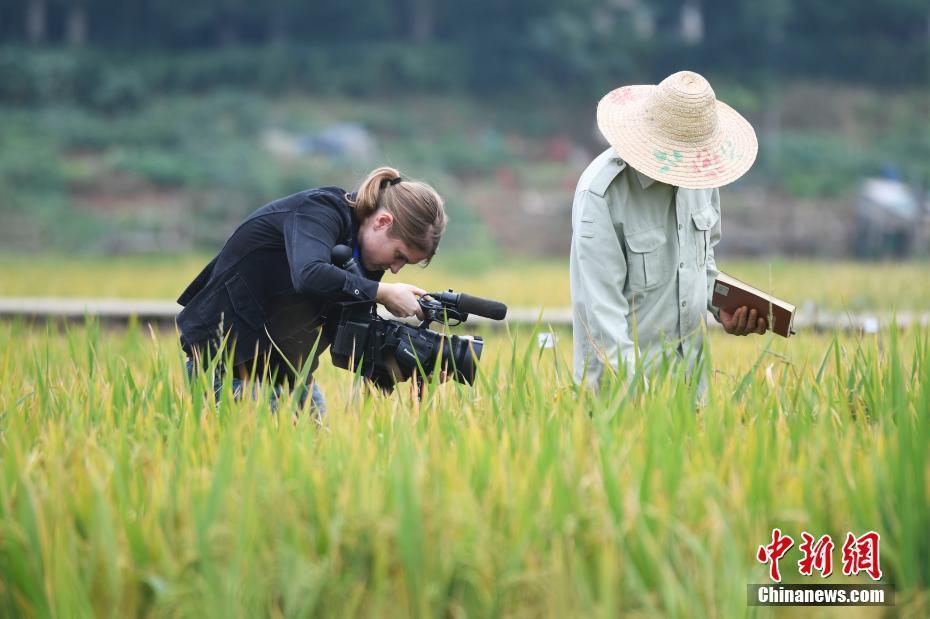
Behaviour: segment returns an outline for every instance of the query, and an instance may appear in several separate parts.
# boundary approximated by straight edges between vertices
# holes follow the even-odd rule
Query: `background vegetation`
[[[921,194],[930,180],[929,11],[920,1],[826,3],[780,0],[759,5],[689,0],[597,2],[590,0],[449,3],[440,1],[305,3],[280,0],[260,5],[228,0],[199,0],[182,5],[71,0],[4,0],[0,2],[0,213],[9,223],[0,234],[4,247],[37,251],[50,247],[88,252],[172,251],[215,247],[242,216],[267,201],[305,187],[338,183],[351,188],[371,166],[386,160],[436,184],[447,194],[456,225],[450,231],[450,244],[469,245],[499,223],[481,212],[482,204],[509,177],[565,209],[580,170],[602,146],[593,128],[593,105],[604,92],[622,83],[651,83],[682,67],[699,71],[713,80],[719,96],[753,120],[763,148],[753,172],[734,188],[767,191],[764,201],[791,210],[796,199],[850,202],[863,176],[894,169]],[[302,139],[342,122],[357,123],[379,146],[366,156],[280,158],[265,148],[269,129]],[[524,247],[496,238],[507,250],[564,253],[567,244]],[[504,199],[520,202],[534,199],[521,194]]]

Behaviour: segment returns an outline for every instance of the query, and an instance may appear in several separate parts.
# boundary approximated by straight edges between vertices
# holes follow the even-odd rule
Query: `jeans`
[[[311,412],[321,418],[326,412],[326,404],[324,396],[316,382],[312,380],[312,386],[309,391]],[[213,385],[214,395],[218,405],[220,401],[223,379],[223,373],[221,369],[214,373]],[[277,400],[287,393],[286,385],[274,385],[270,404],[273,412],[277,410]],[[244,381],[240,378],[233,376],[231,384],[234,399],[238,400],[242,398],[245,386]],[[304,409],[308,393],[307,385],[299,385],[294,389],[299,390],[299,408]],[[186,370],[187,376],[190,381],[194,380],[195,369],[193,361],[189,357],[186,361]],[[253,387],[252,398],[257,398],[259,384],[256,382]]]

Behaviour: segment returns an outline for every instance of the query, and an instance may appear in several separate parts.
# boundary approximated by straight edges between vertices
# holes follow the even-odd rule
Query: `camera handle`
[[[419,328],[428,328],[433,322],[450,326],[456,326],[466,321],[470,314],[463,312],[456,307],[447,305],[441,301],[440,293],[431,293],[417,299],[424,317],[423,321],[420,323]]]

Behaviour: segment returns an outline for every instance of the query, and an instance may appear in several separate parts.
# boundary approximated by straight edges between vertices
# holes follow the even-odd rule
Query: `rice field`
[[[535,328],[489,332],[476,386],[432,384],[419,402],[405,383],[391,396],[357,389],[351,374],[324,362],[317,374],[330,408],[322,423],[286,399],[273,414],[267,389],[253,399],[234,400],[227,384],[217,405],[205,381],[188,382],[175,333],[133,323],[128,328],[0,322],[0,598],[0,617],[396,617],[400,616],[495,617],[846,617],[851,608],[748,608],[745,585],[768,582],[768,567],[755,559],[776,526],[799,542],[802,530],[835,539],[835,574],[827,580],[799,575],[797,544],[780,563],[786,583],[872,582],[867,576],[843,577],[838,565],[845,533],[880,533],[882,581],[896,587],[894,617],[925,617],[930,610],[930,330],[918,328],[867,335],[806,333],[787,340],[774,336],[734,338],[715,331],[708,338],[709,389],[703,400],[680,366],[661,365],[644,385],[614,381],[598,394],[577,389],[571,382],[571,333],[559,330],[555,348],[540,349]],[[837,309],[922,310],[930,306],[925,262],[888,265],[786,261],[721,265],[727,271],[795,300]],[[102,260],[0,259],[0,296],[91,296],[172,298],[204,263],[201,257]],[[406,269],[401,277],[429,288],[454,288],[520,305],[563,306],[569,302],[564,263],[518,264],[463,273],[441,260],[425,271]],[[880,617],[882,608],[857,608],[854,617]]]
[[[136,326],[109,332],[97,326],[32,326],[0,322],[0,617],[315,617],[319,616],[680,617],[795,616],[746,606],[746,584],[767,582],[768,568],[755,560],[757,546],[768,543],[775,526],[799,540],[802,530],[842,540],[846,532],[880,532],[883,582],[894,583],[899,617],[926,616],[930,610],[930,337],[925,329],[869,336],[800,335],[792,339],[711,335],[707,352],[715,374],[703,406],[680,366],[662,366],[645,388],[617,382],[596,395],[574,389],[570,377],[570,334],[562,331],[556,349],[540,349],[530,330],[490,334],[476,385],[432,384],[420,403],[403,387],[390,396],[358,393],[349,374],[326,363],[317,374],[330,406],[322,426],[288,400],[273,414],[267,397],[234,401],[227,387],[218,406],[200,384],[188,385],[174,334]],[[821,582],[798,574],[795,553],[780,562],[786,582]],[[845,617],[850,609],[824,608],[802,616]],[[853,582],[835,574],[828,582]]]

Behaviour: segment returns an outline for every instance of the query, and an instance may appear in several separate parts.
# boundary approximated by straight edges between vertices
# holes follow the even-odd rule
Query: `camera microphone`
[[[364,276],[358,263],[354,258],[352,249],[345,245],[340,244],[333,247],[331,254],[331,261],[334,265],[357,275]]]
[[[507,311],[507,306],[500,302],[473,296],[463,293],[459,293],[458,306],[460,310],[466,313],[476,315],[495,320],[502,320],[506,317]]]
[[[438,293],[431,293],[430,296],[446,306],[454,308],[466,314],[472,314],[494,320],[503,320],[506,316],[507,310],[507,306],[501,302],[485,299],[462,293],[454,293],[451,289],[450,291]]]

